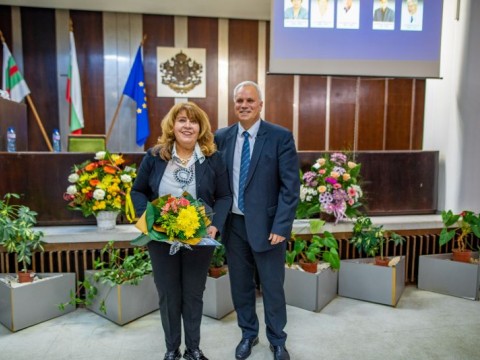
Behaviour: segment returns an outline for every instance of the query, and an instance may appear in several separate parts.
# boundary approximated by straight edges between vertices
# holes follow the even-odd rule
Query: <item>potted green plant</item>
[[[208,274],[210,277],[217,278],[226,274],[227,273],[227,269],[225,266],[225,248],[223,244],[220,245],[215,247],[208,271]]]
[[[32,263],[32,259],[36,251],[43,251],[42,232],[34,229],[37,213],[24,205],[12,204],[13,201],[20,199],[20,195],[13,193],[6,193],[0,201],[0,244],[10,253],[16,253],[18,262],[22,266],[16,277],[11,274],[0,274],[0,322],[12,331],[16,331],[67,313],[74,310],[71,306],[60,312],[55,304],[65,301],[75,286],[75,273],[45,273],[35,274],[29,268]],[[28,286],[19,286],[16,282],[29,283]],[[31,305],[34,298],[34,306]]]
[[[302,239],[293,234],[292,233],[293,249],[286,252],[286,262],[289,267],[291,267],[297,259],[303,270],[312,273],[316,273],[318,265],[320,259],[329,264],[334,269],[339,269],[340,265],[340,261],[338,251],[338,244],[333,234],[327,231],[324,231],[322,236],[314,234],[309,241]],[[324,224],[324,221],[316,220],[317,224],[320,225],[320,229]],[[311,232],[318,232],[318,229],[315,229]]]
[[[455,238],[455,243],[452,249],[452,258],[454,261],[467,262],[471,262],[472,256],[472,246],[469,240],[469,234],[473,233],[476,237],[480,238],[480,214],[476,214],[471,211],[464,211],[459,214],[455,214],[450,210],[446,211],[444,210],[441,214],[444,226],[440,234],[439,241],[440,247],[446,244],[450,241]]]
[[[291,246],[292,250],[286,252],[286,263],[284,287],[286,304],[311,311],[319,311],[331,301],[337,295],[338,271],[340,264],[337,241],[331,233],[327,231],[322,231],[325,221],[317,219],[309,221],[310,233],[313,234],[308,240],[302,239],[292,234],[292,242]],[[322,259],[323,263],[319,263]]]
[[[17,273],[19,282],[32,282],[34,274],[28,268],[31,264],[31,260],[35,251],[44,251],[42,239],[43,233],[33,228],[36,223],[36,219],[37,213],[28,207],[23,205],[11,204],[12,198],[16,199],[20,199],[20,195],[13,193],[6,193],[0,203],[0,245],[4,246],[9,253],[16,253],[18,261],[21,265],[21,272]]]
[[[211,260],[203,296],[203,315],[205,315],[216,319],[220,319],[234,310],[231,294],[230,280],[229,276],[225,276],[228,270],[225,264],[225,254],[226,250],[224,245],[222,244],[216,246]]]
[[[136,247],[130,255],[122,256],[121,249],[115,248],[114,242],[110,241],[104,247],[99,258],[95,259],[93,264],[94,270],[86,270],[84,281],[79,281],[76,292],[70,293],[70,301],[59,305],[60,310],[67,305],[82,305],[118,324],[122,325],[150,312],[158,309],[158,297],[152,274],[152,267],[149,255],[145,248]],[[136,297],[131,300],[132,294]]]
[[[444,225],[440,233],[439,240],[440,246],[446,245],[453,240],[452,253],[439,253],[419,256],[418,271],[418,281],[417,285],[419,289],[460,297],[467,299],[476,300],[480,299],[480,263],[478,257],[478,252],[473,252],[473,235],[480,239],[480,215],[470,211],[464,211],[459,214],[454,214],[451,210],[441,212],[442,221]]]
[[[375,257],[375,265],[388,266],[390,259],[384,255],[384,246],[386,246],[389,241],[393,241],[394,245],[396,246],[404,243],[405,238],[393,231],[387,231],[383,229],[383,226],[374,226],[370,218],[368,217],[359,217],[354,224],[353,231],[353,235],[350,241],[361,253],[364,253],[368,256]]]
[[[396,306],[405,288],[405,256],[397,256],[392,259],[386,258],[384,248],[387,248],[388,241],[392,241],[397,245],[403,243],[405,239],[393,231],[384,230],[382,226],[378,226],[374,225],[369,217],[358,217],[354,224],[350,241],[361,253],[367,256],[363,258],[347,259],[341,261],[341,267],[339,273],[338,294],[341,296],[393,306]]]

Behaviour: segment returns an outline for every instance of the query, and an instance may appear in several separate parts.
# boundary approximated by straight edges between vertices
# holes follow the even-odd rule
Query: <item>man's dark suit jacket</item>
[[[206,157],[204,162],[201,164],[197,161],[195,164],[195,175],[197,199],[201,199],[209,206],[213,209],[214,214],[212,223],[221,233],[225,222],[226,218],[231,206],[232,198],[225,164],[220,154],[216,152],[212,156]],[[148,201],[153,201],[159,197],[158,191],[160,182],[165,171],[168,162],[162,159],[158,156],[153,156],[150,148],[147,152],[141,163],[134,183],[132,188],[131,195],[133,201],[137,216],[142,215],[146,208]]]
[[[278,234],[289,240],[299,196],[300,183],[299,176],[299,163],[292,134],[288,130],[277,125],[262,121],[256,138],[249,168],[244,197],[245,205],[245,221],[249,244],[255,252],[262,252],[270,250],[272,246],[268,240],[270,233]],[[232,187],[233,162],[236,139],[238,131],[238,123],[229,127],[218,130],[215,136],[216,143],[226,162],[230,181]],[[228,238],[223,237],[224,244],[228,244]],[[282,243],[286,246],[286,241]]]

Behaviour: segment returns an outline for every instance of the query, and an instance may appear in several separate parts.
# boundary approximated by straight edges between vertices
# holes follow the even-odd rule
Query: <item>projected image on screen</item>
[[[335,11],[334,6],[334,0],[311,0],[311,27],[314,28],[316,27],[321,28],[334,28],[334,15]]]
[[[368,76],[438,78],[440,73],[440,53],[443,0],[272,0],[270,55],[269,73]]]
[[[422,31],[423,15],[423,0],[408,0],[402,3],[401,30],[406,31]]]
[[[377,0],[374,2],[373,23],[372,28],[376,30],[394,30],[395,24],[395,4],[394,0],[388,1],[390,0]]]
[[[304,5],[302,0],[284,0],[284,27],[308,27],[309,12],[308,9],[308,0],[305,0],[306,4]]]
[[[337,5],[338,3],[337,10],[337,27],[341,29],[359,29],[360,11],[360,0],[338,0]]]

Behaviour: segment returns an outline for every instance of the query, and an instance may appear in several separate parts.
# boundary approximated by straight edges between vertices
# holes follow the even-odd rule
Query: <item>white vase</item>
[[[114,229],[116,225],[116,221],[118,214],[118,212],[114,211],[101,211],[96,214],[97,226],[98,230],[102,231]]]

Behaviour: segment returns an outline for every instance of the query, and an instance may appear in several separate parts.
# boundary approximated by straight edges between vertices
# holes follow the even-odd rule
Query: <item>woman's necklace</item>
[[[193,155],[193,151],[187,158],[180,157],[178,154],[178,152],[176,156],[180,164],[185,167],[189,162],[191,159]]]
[[[181,158],[181,157],[177,155],[179,161],[181,165],[186,166],[190,160],[192,156],[191,154],[188,158],[184,159],[186,158]]]
[[[173,173],[175,181],[180,184],[182,190],[186,191],[187,187],[191,184],[194,178],[194,164],[189,167],[177,167],[177,168]]]

